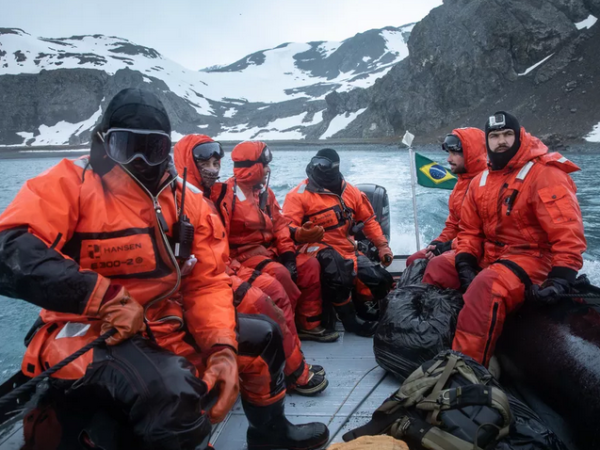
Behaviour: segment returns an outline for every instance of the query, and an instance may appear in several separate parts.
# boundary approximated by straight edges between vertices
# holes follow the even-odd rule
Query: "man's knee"
[[[367,286],[376,300],[384,299],[393,286],[394,281],[391,274],[381,266],[374,263],[365,256],[359,255],[357,262],[359,280]]]
[[[272,320],[266,316],[262,315],[252,315],[238,314],[238,320],[239,326],[238,351],[240,355],[260,357],[266,362],[269,367],[271,373],[276,373],[280,370],[282,370],[285,363],[285,356],[283,346],[283,336],[280,327]]]
[[[458,289],[460,288],[460,284],[457,271],[451,259],[443,255],[432,258],[428,263],[423,276],[423,283],[434,285],[441,288]]]
[[[354,282],[355,273],[354,272],[354,260],[343,258],[338,252],[331,248],[326,248],[318,253],[317,258],[320,265],[322,283],[337,288],[351,290]]]
[[[310,258],[304,261],[299,261],[298,270],[298,278],[297,283],[299,286],[310,287],[320,282],[320,275],[321,267],[318,260],[315,258]]]
[[[406,265],[408,266],[410,265],[417,260],[426,258],[426,250],[424,249],[413,254],[407,258]]]
[[[281,282],[286,282],[291,279],[290,273],[286,267],[279,263],[273,262],[263,269],[272,276]]]

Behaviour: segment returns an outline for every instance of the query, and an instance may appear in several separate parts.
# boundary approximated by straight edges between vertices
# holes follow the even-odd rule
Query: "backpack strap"
[[[254,281],[262,274],[262,270],[270,263],[274,261],[271,259],[265,259],[255,266],[254,270],[248,281],[243,282],[236,290],[234,293],[234,306],[237,307],[243,300],[245,296],[251,287]]]
[[[389,434],[394,438],[412,442],[418,443],[420,448],[435,450],[482,450],[476,443],[472,444],[444,431],[437,427],[413,415],[405,415],[393,424]]]

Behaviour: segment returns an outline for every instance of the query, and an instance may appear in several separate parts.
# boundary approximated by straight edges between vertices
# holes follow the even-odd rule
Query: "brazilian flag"
[[[447,169],[436,162],[429,159],[415,152],[415,162],[417,177],[417,181],[419,185],[430,188],[436,188],[452,190],[457,182],[457,178]]]

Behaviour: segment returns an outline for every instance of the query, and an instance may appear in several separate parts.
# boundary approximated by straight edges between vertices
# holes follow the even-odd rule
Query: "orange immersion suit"
[[[461,128],[452,130],[452,134],[458,136],[462,144],[464,161],[466,173],[457,174],[458,180],[450,195],[448,204],[449,208],[449,214],[446,220],[444,228],[441,233],[432,243],[452,241],[452,250],[446,252],[433,258],[428,262],[423,281],[427,282],[431,273],[448,267],[443,260],[446,259],[454,266],[455,251],[457,244],[456,238],[458,234],[462,206],[467,193],[470,182],[476,175],[486,169],[486,155],[485,132],[476,128]],[[425,258],[426,250],[421,250],[407,259],[407,266],[417,259]]]
[[[364,226],[362,230],[366,237],[378,248],[389,245],[376,218],[372,207],[366,195],[357,188],[342,180],[342,196],[338,195],[315,185],[307,178],[287,194],[284,204],[284,214],[291,222],[291,227],[296,228],[309,221],[324,228],[325,233],[321,242],[313,244],[306,244],[300,248],[300,254],[307,254],[314,255],[324,249],[330,248],[334,250],[346,260],[352,261],[354,274],[350,274],[351,283],[359,283],[361,268],[357,261],[359,254],[356,248],[356,244],[351,234],[352,228],[357,222],[362,222]],[[343,290],[336,289],[337,293],[330,296],[335,307],[349,303],[351,299],[348,291],[353,286],[344,286]],[[360,292],[370,296],[370,292],[361,282],[358,286]],[[330,280],[335,285],[338,281]]]
[[[576,196],[576,186],[568,174],[580,169],[558,153],[549,154],[544,144],[521,128],[520,147],[504,169],[484,171],[472,180],[461,210],[460,228],[457,239],[456,261],[473,259],[483,269],[474,279],[464,294],[465,305],[459,316],[453,349],[460,351],[487,365],[500,335],[506,315],[515,310],[524,300],[526,283],[540,284],[547,278],[555,276],[574,281],[577,272],[582,266],[582,254],[586,248],[581,212]],[[450,263],[441,260],[438,269],[429,271],[428,282],[443,287],[456,289],[460,287],[457,271]]]
[[[30,301],[44,308],[40,315],[43,323],[29,344],[22,365],[23,372],[30,376],[38,375],[42,370],[57,363],[98,336],[101,322],[93,318],[111,282],[124,286],[135,300],[145,307],[149,328],[161,347],[192,362],[201,375],[205,369],[207,357],[225,346],[237,350],[236,319],[230,280],[225,271],[225,260],[228,252],[226,234],[220,219],[204,200],[200,191],[189,184],[184,209],[195,229],[192,252],[199,259],[191,274],[180,282],[171,249],[164,243],[171,238],[181,199],[181,179],[175,180],[174,170],[165,173],[161,191],[154,199],[118,165],[113,165],[100,176],[87,156],[74,161],[65,160],[25,184],[15,199],[0,217],[0,246],[5,258],[20,261],[18,267],[13,265],[12,280],[3,293]],[[266,405],[279,401],[285,394],[284,385],[272,382],[271,373],[277,374],[279,362],[263,360],[259,355],[239,355],[238,359],[242,396],[255,404]],[[94,349],[56,373],[56,377],[72,380],[81,378],[94,358]]]
[[[234,302],[237,311],[244,314],[264,314],[276,322],[281,327],[283,338],[283,345],[286,357],[286,362],[284,370],[288,385],[305,384],[309,376],[309,365],[305,362],[295,324],[293,307],[283,286],[274,278],[265,272],[257,276],[251,268],[241,266],[237,260],[229,260],[228,265],[228,272],[233,280]],[[193,148],[200,144],[214,141],[207,135],[188,135],[183,138],[175,145],[174,152],[175,167],[180,175],[184,173],[184,168],[187,168],[187,180],[195,186],[203,190],[206,199],[223,221],[224,226],[229,227],[229,216],[231,196],[226,193],[229,185],[225,183],[215,183],[209,191],[203,188],[202,178],[194,160],[192,152]]]
[[[284,288],[290,300],[298,324],[304,329],[312,329],[318,326],[321,313],[320,267],[317,261],[307,255],[296,255],[295,245],[290,235],[289,222],[281,213],[281,209],[272,190],[268,187],[266,193],[267,197],[263,211],[259,204],[260,184],[265,174],[263,166],[260,162],[250,163],[258,160],[266,145],[261,142],[243,142],[235,147],[232,153],[234,164],[234,176],[227,181],[228,190],[224,200],[225,205],[230,205],[228,227],[231,256],[244,266],[253,269],[258,268],[275,278]],[[296,260],[297,278],[294,282],[287,268],[278,261],[282,262],[282,257],[291,255]],[[241,164],[249,167],[235,167]]]

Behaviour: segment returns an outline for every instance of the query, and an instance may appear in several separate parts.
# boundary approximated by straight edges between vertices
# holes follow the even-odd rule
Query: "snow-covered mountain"
[[[131,86],[147,88],[160,96],[168,110],[172,121],[174,141],[182,134],[202,132],[223,140],[262,139],[323,139],[333,136],[350,123],[356,114],[324,113],[327,107],[324,98],[333,91],[346,92],[356,88],[367,88],[408,55],[407,41],[414,24],[396,28],[392,27],[364,32],[340,42],[285,43],[275,48],[256,52],[228,66],[192,71],[164,57],[155,50],[121,38],[99,35],[62,38],[37,38],[20,29],[0,28],[0,141],[0,145],[57,145],[85,143],[108,101],[120,89]]]

